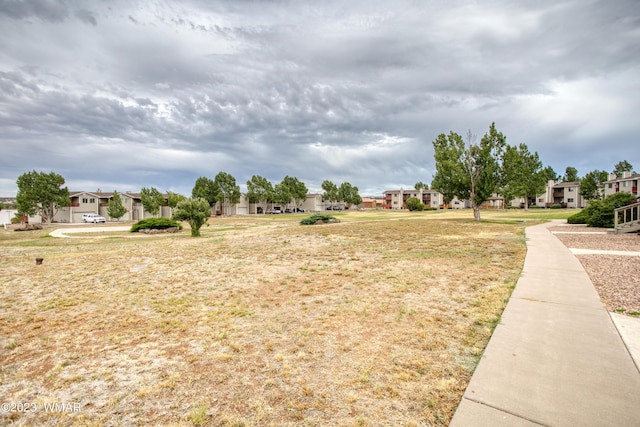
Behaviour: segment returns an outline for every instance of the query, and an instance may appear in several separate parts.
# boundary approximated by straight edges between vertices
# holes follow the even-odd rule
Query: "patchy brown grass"
[[[521,270],[525,252],[522,223],[477,223],[467,219],[439,219],[435,216],[377,215],[374,219],[354,213],[340,216],[341,224],[298,226],[299,217],[214,219],[199,239],[180,235],[134,236],[116,232],[111,238],[54,239],[41,232],[0,232],[0,401],[38,403],[38,412],[0,414],[0,422],[18,425],[173,425],[252,426],[275,425],[400,426],[445,425],[449,422]],[[50,402],[79,402],[81,411],[48,413],[40,409]],[[44,264],[36,266],[34,258],[43,256]]]

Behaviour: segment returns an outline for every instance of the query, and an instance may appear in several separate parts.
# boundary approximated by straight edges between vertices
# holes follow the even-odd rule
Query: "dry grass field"
[[[490,220],[475,224],[469,213],[354,212],[340,215],[341,224],[299,226],[302,215],[221,218],[211,219],[201,238],[191,238],[188,233],[153,235],[111,232],[66,239],[47,236],[48,230],[25,232],[0,231],[0,401],[15,404],[11,411],[0,413],[0,424],[96,426],[165,425],[186,426],[415,426],[448,424],[519,275],[526,251],[523,230],[530,223],[485,215]],[[52,411],[44,406],[55,403],[67,405]],[[43,265],[36,265],[35,257],[44,257]]]

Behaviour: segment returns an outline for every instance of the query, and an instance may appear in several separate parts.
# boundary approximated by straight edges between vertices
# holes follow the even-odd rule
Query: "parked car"
[[[293,210],[290,208],[286,208],[284,211],[284,213],[293,213]]]
[[[297,208],[296,211],[297,212],[304,213],[305,211],[305,210],[301,208]]]
[[[83,214],[82,218],[84,223],[105,223],[106,219],[102,216],[97,214]]]
[[[281,214],[282,212],[281,207],[273,207],[272,209],[267,211],[268,214]]]

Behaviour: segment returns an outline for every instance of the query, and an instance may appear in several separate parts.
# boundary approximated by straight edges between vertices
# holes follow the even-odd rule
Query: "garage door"
[[[83,222],[82,216],[86,213],[91,213],[89,212],[74,212],[73,215],[72,221],[75,223],[79,223]]]

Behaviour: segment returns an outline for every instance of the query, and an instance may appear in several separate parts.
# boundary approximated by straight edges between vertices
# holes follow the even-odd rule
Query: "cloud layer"
[[[357,185],[363,195],[379,195],[384,189],[412,185],[417,181],[430,182],[434,171],[432,142],[439,133],[471,131],[482,136],[493,121],[511,144],[525,143],[559,173],[574,165],[582,175],[594,169],[611,170],[616,162],[625,159],[640,170],[640,120],[640,5],[635,1],[542,1],[536,2],[398,1],[306,2],[276,1],[93,2],[41,0],[5,0],[0,13],[0,195],[15,195],[17,176],[31,170],[54,171],[64,176],[72,190],[136,191],[145,186],[189,194],[198,176],[214,177],[219,171],[230,172],[242,185],[255,173],[278,183],[285,175],[296,176],[316,191],[324,179]]]

